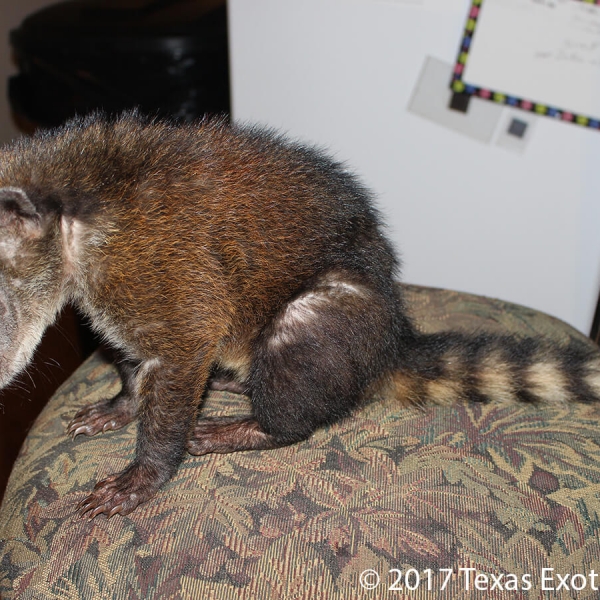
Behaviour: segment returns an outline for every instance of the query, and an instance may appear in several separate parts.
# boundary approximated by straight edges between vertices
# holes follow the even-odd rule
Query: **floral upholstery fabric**
[[[369,404],[347,420],[315,433],[308,441],[282,449],[200,457],[187,456],[173,479],[151,500],[126,517],[80,519],[73,510],[98,480],[125,467],[135,455],[136,424],[115,432],[72,440],[64,434],[68,421],[81,405],[116,393],[120,387],[115,370],[96,353],[80,368],[49,402],[29,434],[13,470],[0,512],[0,598],[13,599],[316,599],[435,597],[444,598],[597,598],[600,581],[600,460],[599,405],[525,406],[491,404],[402,410],[391,400]],[[418,325],[427,332],[446,329],[491,330],[548,335],[560,341],[583,336],[557,320],[524,307],[460,293],[406,285],[407,299]],[[229,415],[249,412],[248,399],[223,392],[210,392],[203,414]]]

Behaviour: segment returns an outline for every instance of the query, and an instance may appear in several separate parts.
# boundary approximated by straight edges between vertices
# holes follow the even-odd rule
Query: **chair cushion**
[[[96,353],[54,394],[30,432],[15,465],[0,510],[0,595],[3,599],[194,598],[220,599],[381,598],[430,591],[442,598],[472,598],[475,589],[500,598],[502,590],[577,590],[580,598],[592,596],[600,584],[589,571],[599,569],[600,455],[597,405],[534,406],[463,404],[416,409],[399,409],[392,399],[370,404],[342,422],[318,431],[306,442],[277,450],[185,458],[177,473],[154,498],[126,517],[83,519],[74,516],[74,506],[88,494],[96,481],[127,466],[135,454],[136,425],[90,438],[69,439],[64,432],[69,419],[84,404],[116,393],[120,387],[115,369]],[[583,336],[562,322],[541,313],[501,301],[436,289],[406,286],[407,301],[419,326],[426,331],[461,328],[547,335],[562,341]],[[211,392],[203,413],[223,416],[250,411],[246,398],[222,392]]]

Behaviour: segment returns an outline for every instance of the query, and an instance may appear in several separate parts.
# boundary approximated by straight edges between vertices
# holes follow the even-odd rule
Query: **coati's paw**
[[[190,454],[199,456],[211,453],[228,453],[237,451],[270,449],[279,446],[271,436],[262,431],[257,421],[251,418],[224,417],[198,419],[187,442],[187,450]]]
[[[116,514],[127,515],[133,511],[137,506],[153,497],[159,488],[162,482],[156,474],[138,464],[134,463],[122,472],[111,476],[96,484],[92,493],[77,505],[76,510],[80,517],[87,517],[91,520],[100,514],[105,514],[109,519]]]
[[[78,411],[67,427],[67,433],[73,437],[73,438],[80,434],[91,436],[101,432],[120,429],[131,422],[135,419],[135,412],[129,408],[126,402],[115,403],[113,400],[105,400],[88,405]]]
[[[234,380],[224,377],[214,377],[209,380],[208,384],[208,388],[212,390],[219,391],[223,391],[238,394],[246,394],[248,393],[247,389],[245,385]]]

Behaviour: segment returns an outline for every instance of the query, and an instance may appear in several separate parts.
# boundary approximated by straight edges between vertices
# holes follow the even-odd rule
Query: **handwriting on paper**
[[[558,9],[555,21],[561,25],[554,28],[556,34],[552,40],[548,40],[548,36],[544,36],[545,40],[540,48],[534,50],[534,59],[562,63],[569,63],[582,66],[600,67],[600,7],[575,0],[528,0],[533,4],[551,9]]]

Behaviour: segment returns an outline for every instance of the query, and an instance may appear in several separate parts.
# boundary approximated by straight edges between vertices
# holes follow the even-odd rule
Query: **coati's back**
[[[0,163],[0,184],[24,188],[36,205],[59,203],[61,213],[78,218],[102,245],[76,248],[81,279],[104,280],[107,290],[97,290],[113,298],[122,283],[130,290],[136,281],[134,274],[143,274],[143,279],[131,300],[139,306],[147,295],[170,296],[170,310],[176,310],[179,301],[187,312],[206,294],[211,303],[236,304],[267,318],[310,277],[333,268],[349,268],[389,287],[396,265],[393,252],[382,233],[367,191],[344,167],[323,157],[320,152],[287,142],[275,134],[259,130],[230,127],[220,121],[207,121],[198,125],[173,126],[163,122],[149,122],[134,115],[125,115],[114,123],[93,117],[70,123],[66,128],[22,142],[17,152],[12,151]]]

